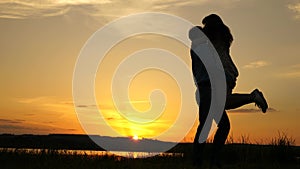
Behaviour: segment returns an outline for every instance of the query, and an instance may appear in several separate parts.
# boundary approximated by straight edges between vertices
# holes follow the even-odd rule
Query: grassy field
[[[128,158],[111,155],[90,155],[71,153],[61,153],[61,151],[45,149],[42,151],[26,151],[19,149],[4,149],[0,150],[0,169],[12,169],[16,168],[29,169],[105,169],[195,169],[191,160],[192,144],[180,144],[172,149],[171,152],[180,152],[181,154],[155,156],[148,158]],[[293,146],[292,141],[286,137],[282,136],[273,140],[271,144],[267,145],[263,145],[249,144],[245,141],[238,144],[228,143],[223,149],[222,153],[223,161],[222,159],[223,169],[300,169],[300,147]],[[212,146],[211,144],[208,144],[205,150],[205,153],[203,169],[208,168],[208,163]]]
[[[0,163],[2,169],[24,168],[37,169],[81,169],[85,168],[110,169],[120,168],[121,169],[186,169],[192,169],[196,168],[192,165],[191,158],[191,154],[188,152],[184,152],[182,156],[175,155],[167,156],[156,156],[148,158],[133,159],[111,155],[95,156],[97,155],[86,155],[70,153],[66,154],[60,153],[55,150],[46,150],[39,152],[31,151],[33,152],[27,152],[23,150],[7,150],[3,149],[0,153]],[[299,160],[296,158],[299,151],[299,147],[262,146],[256,145],[243,145],[231,144],[225,146],[223,153],[223,169],[295,169],[300,168]],[[208,145],[205,160],[208,161],[209,157],[209,151],[212,145]],[[185,146],[185,151],[191,151],[191,145]],[[204,164],[204,168],[208,168],[208,163]]]

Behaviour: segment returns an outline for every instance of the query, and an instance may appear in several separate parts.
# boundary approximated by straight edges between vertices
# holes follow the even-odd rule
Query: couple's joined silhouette
[[[230,48],[233,38],[229,28],[225,25],[220,17],[214,13],[205,17],[202,21],[203,27],[199,26],[193,27],[189,32],[189,37],[192,42],[192,46],[197,46],[199,35],[199,29],[207,36],[215,48],[219,56],[224,69],[226,81],[227,89],[226,101],[224,111],[218,124],[218,128],[214,136],[212,155],[210,159],[210,167],[221,167],[220,160],[220,152],[228,136],[230,128],[230,122],[226,111],[225,110],[237,108],[247,104],[254,103],[260,108],[263,113],[267,112],[268,105],[262,93],[257,88],[248,94],[244,94],[232,93],[233,88],[235,87],[237,78],[239,74],[237,69],[230,55]],[[194,140],[193,157],[193,161],[194,165],[201,166],[203,158],[203,154],[205,142],[200,144],[198,140],[209,112],[211,101],[211,95],[212,93],[210,80],[206,68],[198,56],[191,48],[190,53],[192,61],[192,70],[197,88],[200,95],[199,108],[199,119],[200,123],[197,130]]]

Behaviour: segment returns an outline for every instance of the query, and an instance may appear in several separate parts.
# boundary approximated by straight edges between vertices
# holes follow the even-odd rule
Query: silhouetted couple
[[[236,84],[236,80],[239,74],[237,69],[230,56],[230,48],[233,38],[229,28],[225,25],[219,16],[215,14],[208,15],[202,21],[203,27],[199,26],[193,27],[189,32],[189,36],[192,42],[192,46],[197,46],[198,41],[197,41],[199,29],[207,36],[214,46],[219,55],[221,61],[224,69],[227,87],[227,91],[225,107],[221,119],[218,124],[218,128],[215,134],[213,142],[213,149],[210,164],[211,167],[215,166],[221,168],[220,159],[220,152],[228,136],[230,128],[230,122],[226,110],[230,109],[234,109],[250,103],[254,103],[265,113],[268,107],[267,103],[262,93],[257,89],[253,90],[250,94],[243,94],[231,93]],[[200,123],[197,130],[194,141],[194,157],[193,161],[195,165],[201,166],[203,157],[203,153],[205,142],[200,144],[198,140],[209,112],[211,101],[211,83],[205,66],[195,52],[191,48],[190,52],[192,60],[192,69],[195,80],[197,84],[197,88],[200,94],[199,113],[199,117]]]

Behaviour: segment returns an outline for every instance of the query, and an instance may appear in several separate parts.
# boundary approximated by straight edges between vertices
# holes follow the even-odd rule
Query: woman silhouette
[[[220,167],[220,152],[228,136],[230,128],[230,122],[227,114],[225,110],[238,108],[239,107],[250,103],[254,103],[265,113],[268,107],[267,103],[262,93],[257,89],[253,90],[250,94],[243,94],[231,93],[236,84],[236,80],[239,74],[237,69],[230,56],[230,48],[233,38],[229,28],[225,25],[220,17],[216,14],[212,14],[207,16],[202,20],[203,28],[199,26],[193,27],[189,32],[189,37],[192,42],[192,46],[197,46],[199,35],[196,31],[202,30],[212,43],[218,53],[224,69],[227,87],[227,92],[225,108],[220,121],[218,124],[218,128],[214,137],[213,144],[213,154],[211,158],[210,165]],[[203,63],[194,51],[191,48],[190,52],[192,61],[192,69],[196,84],[197,84],[197,89],[200,93],[199,114],[199,119],[200,123],[197,130],[194,140],[194,158],[193,160],[195,165],[201,165],[202,161],[202,155],[205,143],[199,143],[198,140],[208,114],[210,108],[211,96],[211,86],[208,74]]]

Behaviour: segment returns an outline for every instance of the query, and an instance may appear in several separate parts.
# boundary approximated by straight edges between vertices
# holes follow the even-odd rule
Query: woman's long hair
[[[202,21],[203,26],[204,24],[203,30],[206,35],[214,45],[214,42],[223,42],[228,49],[230,47],[233,40],[233,37],[231,33],[229,28],[224,24],[222,20],[219,16],[215,14],[213,14],[206,16]]]

